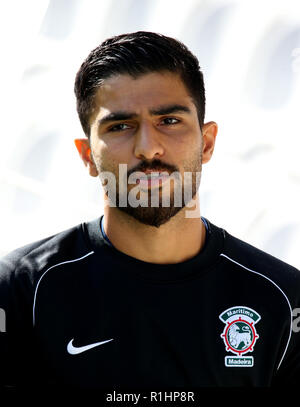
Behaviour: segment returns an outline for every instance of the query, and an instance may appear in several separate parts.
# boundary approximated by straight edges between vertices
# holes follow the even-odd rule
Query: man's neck
[[[158,228],[143,224],[132,217],[116,208],[106,206],[104,209],[104,218],[103,227],[108,238],[114,247],[118,250],[130,256],[146,262],[162,264],[180,263],[193,257],[200,252],[204,245],[206,234],[206,230],[199,213],[197,217],[191,218],[185,217],[187,208],[184,208],[167,222]]]

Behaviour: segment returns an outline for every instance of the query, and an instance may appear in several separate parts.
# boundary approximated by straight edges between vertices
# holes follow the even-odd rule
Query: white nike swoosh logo
[[[72,355],[79,354],[95,347],[106,343],[112,341],[113,339],[106,340],[104,341],[98,342],[91,344],[79,347],[74,347],[73,344],[74,338],[68,343],[67,348],[68,353]]]

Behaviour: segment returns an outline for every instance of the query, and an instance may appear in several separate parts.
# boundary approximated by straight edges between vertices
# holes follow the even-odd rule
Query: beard
[[[134,207],[129,205],[125,207],[119,206],[118,205],[119,196],[117,194],[117,207],[123,212],[140,222],[147,225],[157,227],[157,228],[168,221],[174,216],[181,210],[183,206],[175,206],[173,197],[170,201],[170,206],[166,207],[162,206],[162,200],[160,197],[158,206],[151,206],[151,197],[149,191],[148,197],[145,201],[150,203],[147,207],[140,205]]]
[[[150,161],[142,161],[136,166],[128,171],[120,180],[118,176],[119,172],[116,165],[111,164],[107,165],[102,161],[101,165],[96,165],[101,179],[101,174],[108,173],[113,174],[116,181],[116,187],[114,191],[115,201],[111,206],[115,206],[121,211],[143,224],[158,228],[167,222],[179,212],[196,196],[200,183],[200,178],[202,167],[202,147],[194,153],[191,159],[183,164],[183,176],[181,177],[178,167],[163,162],[157,159]],[[155,192],[150,188],[146,190],[140,189],[138,184],[132,188],[128,188],[128,177],[136,172],[144,172],[147,170],[162,172],[167,171],[170,175],[169,188],[166,190],[164,185],[155,188]],[[136,199],[137,205],[131,205],[130,195],[132,196],[133,189],[137,190]],[[155,205],[152,205],[153,194],[156,196]],[[106,190],[105,192],[111,202],[110,196],[110,191]],[[120,193],[120,184],[123,186]],[[172,182],[173,188],[170,187]],[[187,173],[189,175],[186,180]]]

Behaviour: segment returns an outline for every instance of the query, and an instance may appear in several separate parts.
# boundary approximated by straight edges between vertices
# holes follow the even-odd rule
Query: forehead
[[[138,114],[145,110],[150,110],[160,105],[167,104],[184,104],[188,106],[196,112],[193,101],[186,88],[179,74],[170,72],[150,72],[152,73],[143,74],[135,78],[127,74],[116,75],[106,79],[96,93],[94,101],[95,105],[94,118],[115,110],[122,110],[133,111]]]

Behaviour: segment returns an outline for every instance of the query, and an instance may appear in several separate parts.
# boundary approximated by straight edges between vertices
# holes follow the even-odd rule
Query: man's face
[[[199,186],[195,174],[201,172],[202,162],[202,137],[195,105],[179,75],[169,72],[154,72],[142,75],[135,79],[128,75],[116,75],[105,80],[95,97],[95,104],[96,108],[90,119],[91,130],[90,135],[90,143],[92,159],[98,174],[105,172],[113,173],[116,179],[117,207],[142,223],[158,227],[166,222],[180,211],[186,205],[183,198],[181,206],[174,206],[174,191],[184,196],[180,185],[170,181],[170,189],[164,189],[164,179],[161,175],[154,179],[150,174],[165,172],[169,174],[178,171],[184,181],[184,173],[188,172],[193,174],[190,186],[194,198]],[[148,206],[133,207],[129,205],[123,207],[119,206],[120,198],[119,187],[123,180],[119,178],[119,164],[127,164],[126,184],[128,196],[133,188],[139,188],[139,198],[148,198]],[[128,176],[135,171],[142,171],[145,175],[135,184],[128,184]],[[162,207],[162,197],[164,193],[170,193],[170,207]],[[159,206],[151,207],[151,196],[155,191],[159,197]]]

